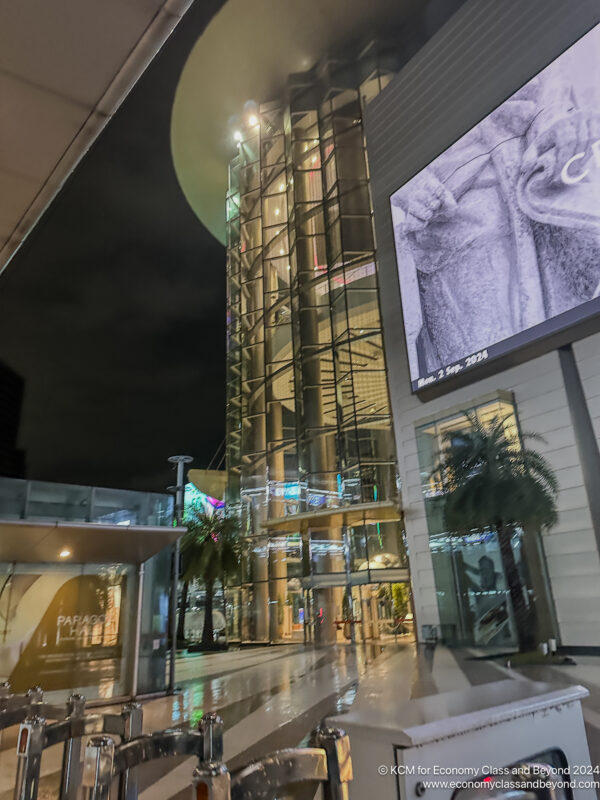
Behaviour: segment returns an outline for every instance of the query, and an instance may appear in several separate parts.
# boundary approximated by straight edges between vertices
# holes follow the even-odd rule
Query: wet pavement
[[[537,666],[508,670],[503,663],[482,659],[479,651],[417,648],[409,639],[383,645],[341,645],[319,649],[295,645],[244,649],[222,653],[185,655],[178,658],[176,673],[178,692],[175,696],[150,700],[144,703],[144,730],[148,732],[172,726],[195,724],[203,712],[216,711],[223,717],[225,730],[225,757],[231,769],[271,750],[304,743],[310,731],[325,717],[342,712],[353,704],[390,703],[503,679],[539,680],[562,684],[582,683],[590,690],[590,697],[584,701],[584,714],[593,763],[600,764],[600,658],[577,657],[577,667]],[[195,759],[161,760],[145,766],[140,777],[141,800],[164,800],[187,792]],[[15,764],[15,731],[6,731],[0,753],[0,800],[7,800],[12,794]],[[59,746],[44,753],[40,800],[56,795],[61,754]]]
[[[378,645],[359,646],[356,651],[345,645],[322,649],[306,648],[300,644],[263,648],[250,648],[222,653],[180,655],[176,666],[177,695],[144,702],[144,732],[195,724],[203,712],[216,711],[224,718],[225,750],[229,764],[234,767],[252,757],[279,747],[297,745],[326,716],[342,709],[353,697],[358,682],[376,659],[389,657],[391,650]],[[147,800],[157,797],[171,797],[188,787],[194,759],[171,759],[145,765],[139,776],[141,797]],[[17,728],[4,731],[0,752],[0,800],[12,797],[16,764],[15,748]],[[63,748],[56,746],[43,753],[39,800],[57,796]],[[116,706],[105,706],[92,711],[115,711]],[[66,699],[52,692],[52,703]]]

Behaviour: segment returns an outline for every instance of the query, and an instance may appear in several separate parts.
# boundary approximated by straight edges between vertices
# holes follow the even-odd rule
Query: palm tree
[[[212,619],[214,585],[216,581],[236,572],[240,561],[239,548],[239,521],[234,517],[209,514],[199,510],[193,510],[186,521],[187,531],[183,536],[181,549],[184,568],[182,577],[185,583],[197,579],[204,581],[205,591],[205,610],[202,642],[203,646],[211,646],[214,640],[213,617]]]
[[[445,518],[448,531],[457,535],[486,528],[496,530],[515,619],[520,650],[531,649],[535,642],[532,618],[527,609],[522,581],[517,566],[511,542],[514,531],[519,526],[527,535],[535,535],[542,529],[556,524],[558,483],[554,472],[542,455],[524,445],[525,441],[544,439],[536,434],[522,434],[520,443],[506,434],[506,424],[508,417],[492,419],[487,426],[482,424],[474,413],[465,412],[470,425],[457,436],[455,432],[447,434],[440,458],[433,475],[440,479],[445,491]]]

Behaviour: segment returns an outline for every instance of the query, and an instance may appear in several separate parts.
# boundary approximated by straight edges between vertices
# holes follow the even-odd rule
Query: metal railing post
[[[215,712],[211,712],[204,715],[198,726],[199,732],[203,734],[203,760],[206,762],[218,762],[222,761],[223,755],[223,720]]]
[[[25,696],[28,703],[30,704],[39,703],[43,702],[43,692],[42,688],[38,685],[28,689]]]
[[[123,741],[130,741],[142,735],[143,719],[143,711],[140,704],[131,702],[123,706],[121,713],[124,723]],[[133,767],[125,770],[121,775],[119,782],[119,800],[137,800],[138,792],[137,767]]]
[[[199,761],[198,766],[194,770],[192,777],[193,792],[192,796],[193,800],[230,800],[231,796],[231,791],[230,774],[225,764],[221,763]]]
[[[64,744],[60,791],[59,796],[60,800],[76,800],[81,774],[80,768],[82,739],[78,737],[67,739]],[[68,718],[80,718],[84,716],[86,700],[84,696],[79,694],[71,694],[67,702]]]
[[[192,775],[192,783],[194,788],[193,800],[230,800],[231,792],[230,775],[226,765],[222,763],[223,755],[223,719],[212,711],[203,716],[197,728],[203,737],[203,753]]]
[[[345,732],[339,729],[324,727],[316,730],[311,737],[311,745],[325,749],[327,760],[328,781],[323,787],[324,800],[349,800],[349,783],[353,777],[349,738]]]
[[[93,736],[86,745],[84,759],[83,776],[84,800],[109,800],[110,791],[113,772],[114,752],[115,748],[114,741],[108,736]]]
[[[19,729],[17,745],[17,771],[14,795],[14,800],[35,800],[38,790],[45,723],[45,718],[36,715],[25,718]]]

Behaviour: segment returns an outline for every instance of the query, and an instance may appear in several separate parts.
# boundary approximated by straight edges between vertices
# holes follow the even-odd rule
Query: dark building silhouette
[[[25,382],[23,378],[2,362],[0,362],[0,476],[5,476],[21,478],[25,477],[25,452],[17,447],[17,439],[24,393]]]

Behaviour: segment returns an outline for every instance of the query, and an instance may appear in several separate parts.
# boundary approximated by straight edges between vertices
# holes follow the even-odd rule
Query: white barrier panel
[[[491,800],[509,795],[515,799],[526,791],[530,799],[571,797],[575,800],[596,800],[595,783],[600,785],[600,775],[593,774],[580,701],[590,693],[581,686],[560,687],[523,680],[504,680],[395,704],[392,696],[385,703],[366,705],[329,720],[330,724],[343,726],[349,734],[353,754],[354,780],[349,790],[352,800],[371,798],[412,800],[421,797],[432,800]]]

